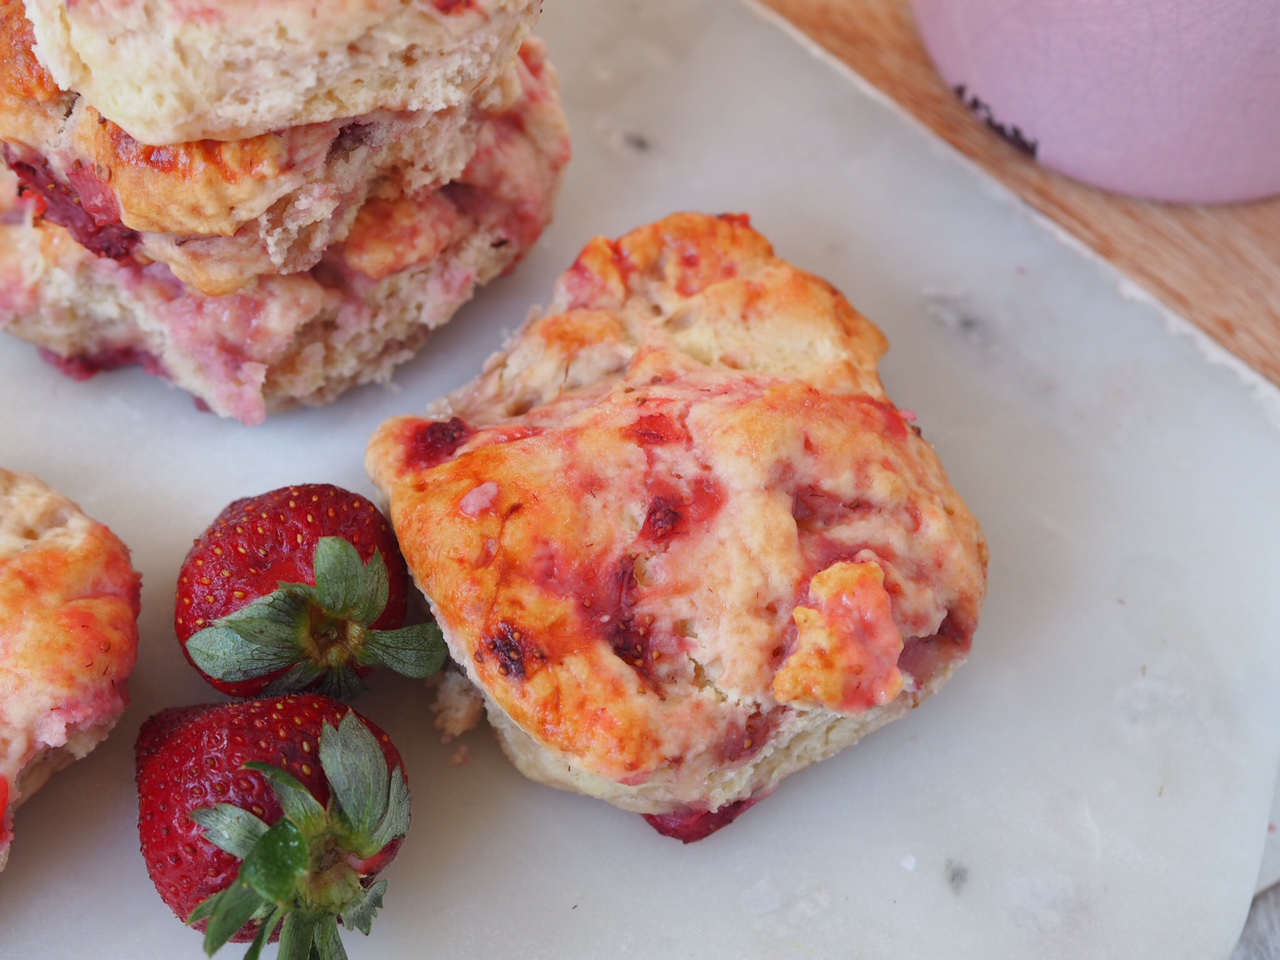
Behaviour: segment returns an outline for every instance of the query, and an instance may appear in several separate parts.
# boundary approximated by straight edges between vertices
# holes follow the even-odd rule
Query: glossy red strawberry
[[[367,934],[387,886],[374,878],[393,858],[409,826],[409,791],[399,753],[383,730],[336,700],[311,693],[277,698],[165,710],[143,723],[136,745],[140,843],[146,866],[161,897],[179,917],[205,931],[205,949],[210,955],[227,941],[254,942],[247,957],[256,957],[263,944],[279,935],[279,960],[331,960],[345,956],[338,939],[338,922]]]
[[[344,699],[362,691],[360,677],[382,664],[414,678],[435,673],[446,658],[441,631],[432,623],[404,627],[410,578],[390,525],[370,500],[327,483],[282,488],[232,503],[194,543],[179,574],[174,626],[187,658],[221,691],[240,697],[312,689]]]

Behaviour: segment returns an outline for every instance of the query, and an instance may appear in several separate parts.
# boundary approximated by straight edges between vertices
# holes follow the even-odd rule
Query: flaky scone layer
[[[14,811],[57,771],[90,752],[109,733],[128,703],[127,681],[136,661],[140,584],[126,547],[106,526],[85,516],[76,505],[31,475],[0,468],[0,816],[0,869],[8,858]]]
[[[434,111],[460,106],[504,72],[541,12],[538,0],[231,0],[208,3],[186,0],[27,0],[27,11],[35,29],[36,54],[61,88],[81,95],[87,103],[144,144],[161,145],[206,139],[241,139],[289,127],[363,115],[377,110]]]
[[[987,554],[982,532],[911,419],[888,401],[876,371],[885,337],[828,284],[783,262],[744,218],[679,214],[614,240],[594,239],[560,280],[551,307],[525,327],[475,382],[420,416],[392,419],[372,437],[366,460],[371,475],[386,495],[401,547],[460,664],[486,697],[491,720],[516,764],[534,779],[601,797],[627,809],[653,814],[716,810],[764,796],[783,778],[908,711],[940,685],[969,649],[985,594]]]

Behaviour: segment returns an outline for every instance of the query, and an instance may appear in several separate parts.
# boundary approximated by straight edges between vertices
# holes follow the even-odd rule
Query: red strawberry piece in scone
[[[302,484],[242,499],[230,504],[195,541],[182,566],[177,587],[175,630],[187,657],[215,688],[239,698],[314,689],[342,700],[362,692],[361,678],[378,665],[418,679],[438,671],[446,656],[439,630],[433,622],[405,626],[408,586],[406,566],[389,523],[369,499],[330,484]]]
[[[409,826],[409,790],[400,754],[384,731],[343,704],[313,693],[164,710],[144,722],[136,744],[140,846],[149,873],[163,900],[180,918],[205,932],[205,949],[210,955],[228,941],[254,943],[247,956],[256,956],[264,943],[279,937],[281,958],[343,958],[337,924],[367,933],[383,899],[386,883],[376,877],[394,857]]]

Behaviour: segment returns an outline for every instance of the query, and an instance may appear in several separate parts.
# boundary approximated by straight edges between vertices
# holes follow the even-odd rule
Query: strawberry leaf
[[[381,616],[387,605],[390,595],[390,580],[385,560],[380,551],[376,550],[364,568],[362,595],[350,617],[365,626],[370,626]]]
[[[289,913],[284,922],[280,937],[277,960],[309,960],[313,955],[313,948],[316,930],[324,915],[316,911],[299,909]]]
[[[353,669],[348,665],[344,664],[329,669],[322,677],[316,687],[317,692],[335,699],[344,701],[354,699],[365,692],[366,688]]]
[[[230,627],[215,625],[199,631],[188,640],[186,648],[196,666],[208,676],[231,682],[262,676],[287,666],[295,660],[297,656],[277,648],[263,647],[252,641],[247,640]]]
[[[364,593],[364,565],[355,546],[348,541],[338,537],[322,537],[317,544],[313,561],[316,595],[321,606],[333,616],[347,617],[359,603]]]
[[[369,626],[381,616],[390,595],[389,578],[385,561],[380,552],[376,550],[367,564],[362,560],[356,547],[341,537],[328,536],[319,539],[314,556],[313,568],[315,578],[314,599],[331,617],[351,620],[364,626]]]
[[[282,819],[270,828],[242,863],[238,882],[248,883],[265,899],[276,904],[283,904],[294,899],[301,878],[307,873],[310,857],[307,843],[297,825],[287,819]]]
[[[186,649],[193,662],[207,675],[229,683],[257,678],[288,667],[298,661],[301,642],[309,626],[309,605],[294,592],[278,591],[265,597],[261,597],[192,635],[186,643]]]
[[[407,780],[402,769],[398,767],[391,774],[389,786],[388,802],[382,818],[369,837],[368,846],[370,855],[379,850],[396,838],[407,835],[410,823],[410,796]]]
[[[387,885],[386,880],[381,880],[364,890],[362,896],[354,900],[341,914],[342,923],[347,927],[358,931],[365,935],[370,934],[372,922],[382,905]]]
[[[193,926],[201,921],[209,919],[213,914],[219,896],[215,894],[209,897],[197,905],[185,922],[188,926]]]
[[[352,713],[348,713],[336,728],[326,725],[320,739],[319,755],[331,788],[331,811],[337,827],[342,831],[344,845],[362,857],[373,856],[392,840],[406,834],[409,826],[409,793],[403,772],[399,767],[390,772],[374,734]]]
[[[296,663],[286,672],[273,680],[260,692],[263,697],[272,697],[284,695],[308,688],[325,674],[326,668],[311,660]]]
[[[230,627],[246,639],[261,647],[291,650],[296,648],[299,635],[307,626],[310,600],[300,590],[290,589],[298,585],[281,584],[280,589],[254,600],[215,622]]]
[[[372,835],[386,811],[389,775],[384,757],[374,735],[353,713],[348,712],[336,728],[326,724],[320,737],[319,756],[331,787],[335,817],[352,837],[367,840]]]
[[[447,648],[440,628],[434,621],[387,631],[377,630],[369,632],[363,648],[357,656],[358,662],[371,666],[385,666],[403,675],[417,679],[428,677],[439,671],[447,658]]]
[[[333,915],[328,915],[318,924],[313,937],[315,956],[320,960],[347,960],[347,955],[340,938],[337,922]]]
[[[206,839],[229,854],[242,860],[250,853],[257,842],[268,830],[267,824],[247,810],[231,804],[221,803],[209,808],[198,808],[190,813],[190,818],[204,828]]]
[[[242,879],[238,879],[221,892],[208,900],[188,918],[188,924],[203,919],[208,919],[203,945],[206,955],[211,956],[260,911],[268,907],[268,902],[248,883]],[[207,903],[207,909],[202,911]]]
[[[309,790],[291,774],[271,764],[256,761],[247,763],[243,767],[259,772],[266,778],[281,804],[285,817],[296,825],[304,837],[313,837],[320,833],[329,820],[324,809]],[[237,854],[243,858],[246,854]]]
[[[268,919],[261,923],[250,947],[244,956],[244,960],[258,960],[263,948],[269,941],[272,934],[286,916],[286,911],[278,906],[272,913]]]

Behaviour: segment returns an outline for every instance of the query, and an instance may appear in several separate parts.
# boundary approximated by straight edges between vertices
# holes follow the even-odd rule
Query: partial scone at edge
[[[371,440],[367,464],[386,497],[402,548],[458,662],[481,690],[503,747],[526,775],[646,814],[663,833],[696,840],[772,790],[781,779],[905,713],[940,686],[968,651],[986,591],[986,545],[980,529],[911,420],[888,401],[876,372],[885,338],[828,284],[783,262],[743,218],[680,214],[612,241],[597,238],[561,278],[552,305],[518,334],[475,382],[434,407],[427,418],[402,417],[384,424]]]
[[[89,753],[112,729],[128,703],[127,681],[136,661],[141,580],[131,564],[129,550],[106,526],[85,516],[75,504],[31,475],[0,468],[0,870],[7,863],[14,811],[55,773]]]

